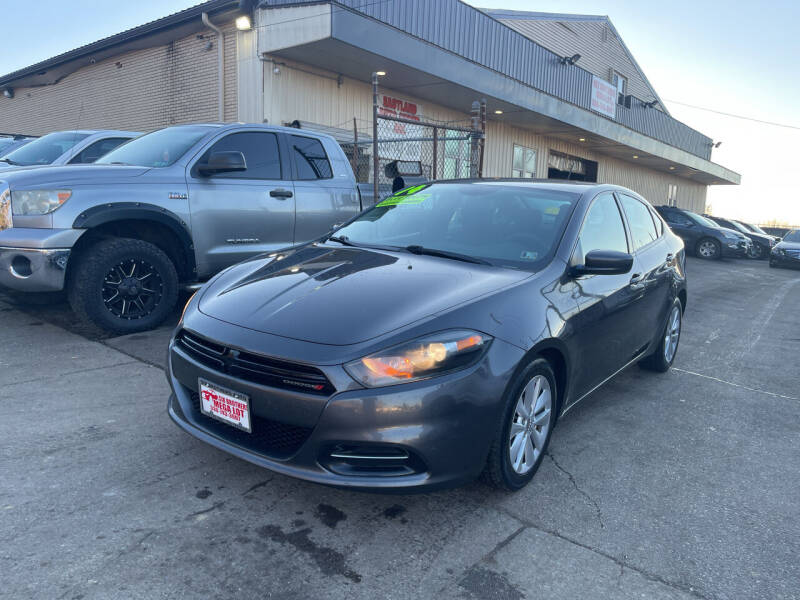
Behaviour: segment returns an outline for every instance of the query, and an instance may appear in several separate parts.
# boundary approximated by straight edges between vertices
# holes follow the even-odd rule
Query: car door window
[[[290,136],[291,152],[297,172],[297,179],[302,180],[328,179],[333,177],[331,166],[326,153],[320,141],[316,139],[303,136],[293,135]]]
[[[602,193],[595,198],[586,215],[579,238],[576,251],[579,262],[583,263],[587,253],[593,250],[611,250],[625,253],[629,252],[626,234],[621,215],[613,194],[609,193]]]
[[[665,219],[670,225],[683,226],[691,226],[692,223],[689,218],[684,215],[680,213],[670,211],[665,213],[664,214]]]
[[[655,210],[651,207],[649,207],[652,218],[656,227],[657,235],[659,238],[663,233],[663,222],[661,218]]]
[[[130,138],[105,138],[92,143],[81,151],[68,162],[70,164],[93,163],[100,158],[123,143],[129,141]]]
[[[216,142],[203,156],[197,163],[206,162],[212,153],[233,151],[242,153],[245,159],[246,169],[241,171],[214,174],[212,178],[278,180],[282,179],[280,156],[277,137],[274,133],[253,131],[233,133]]]
[[[644,203],[630,196],[620,194],[621,203],[628,218],[628,222],[631,229],[631,235],[633,240],[634,250],[638,249],[657,239],[658,236],[654,222],[649,209]]]

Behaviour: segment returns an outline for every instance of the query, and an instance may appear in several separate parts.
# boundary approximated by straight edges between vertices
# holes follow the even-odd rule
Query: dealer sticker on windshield
[[[249,433],[251,433],[250,408],[248,396],[222,387],[201,378],[198,381],[200,393],[201,413]]]

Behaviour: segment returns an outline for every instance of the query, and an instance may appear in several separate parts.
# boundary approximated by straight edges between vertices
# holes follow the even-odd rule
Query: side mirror
[[[631,254],[609,250],[593,250],[586,254],[584,264],[573,267],[573,275],[579,275],[596,274],[601,275],[626,274],[632,269],[633,263],[633,257]]]
[[[203,176],[209,176],[218,173],[246,171],[247,167],[243,153],[238,151],[222,151],[211,153],[206,162],[198,163],[197,168],[198,172]]]

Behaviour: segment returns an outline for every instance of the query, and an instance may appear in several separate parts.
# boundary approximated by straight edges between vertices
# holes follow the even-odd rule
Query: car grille
[[[278,422],[251,414],[251,425],[252,433],[248,433],[225,424],[202,413],[200,406],[200,395],[196,392],[191,392],[193,418],[201,425],[203,429],[229,442],[252,451],[277,459],[285,459],[296,453],[309,437],[313,429],[305,427]]]
[[[176,342],[181,349],[206,366],[213,369],[247,381],[272,387],[323,396],[328,396],[334,392],[335,388],[320,370],[310,366],[249,353],[230,348],[183,330],[178,336]]]

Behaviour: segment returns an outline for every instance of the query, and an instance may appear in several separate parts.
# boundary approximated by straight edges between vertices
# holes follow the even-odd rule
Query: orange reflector
[[[413,375],[413,367],[411,367],[410,361],[403,359],[404,366],[412,368],[406,370],[392,365],[377,358],[364,358],[362,360],[363,364],[373,372],[378,375],[400,378],[411,378]]]
[[[457,341],[456,344],[457,350],[462,350],[481,344],[483,340],[482,336],[474,335],[467,338]]]
[[[57,197],[60,204],[62,204],[69,199],[71,195],[71,191],[61,191],[57,192]]]

